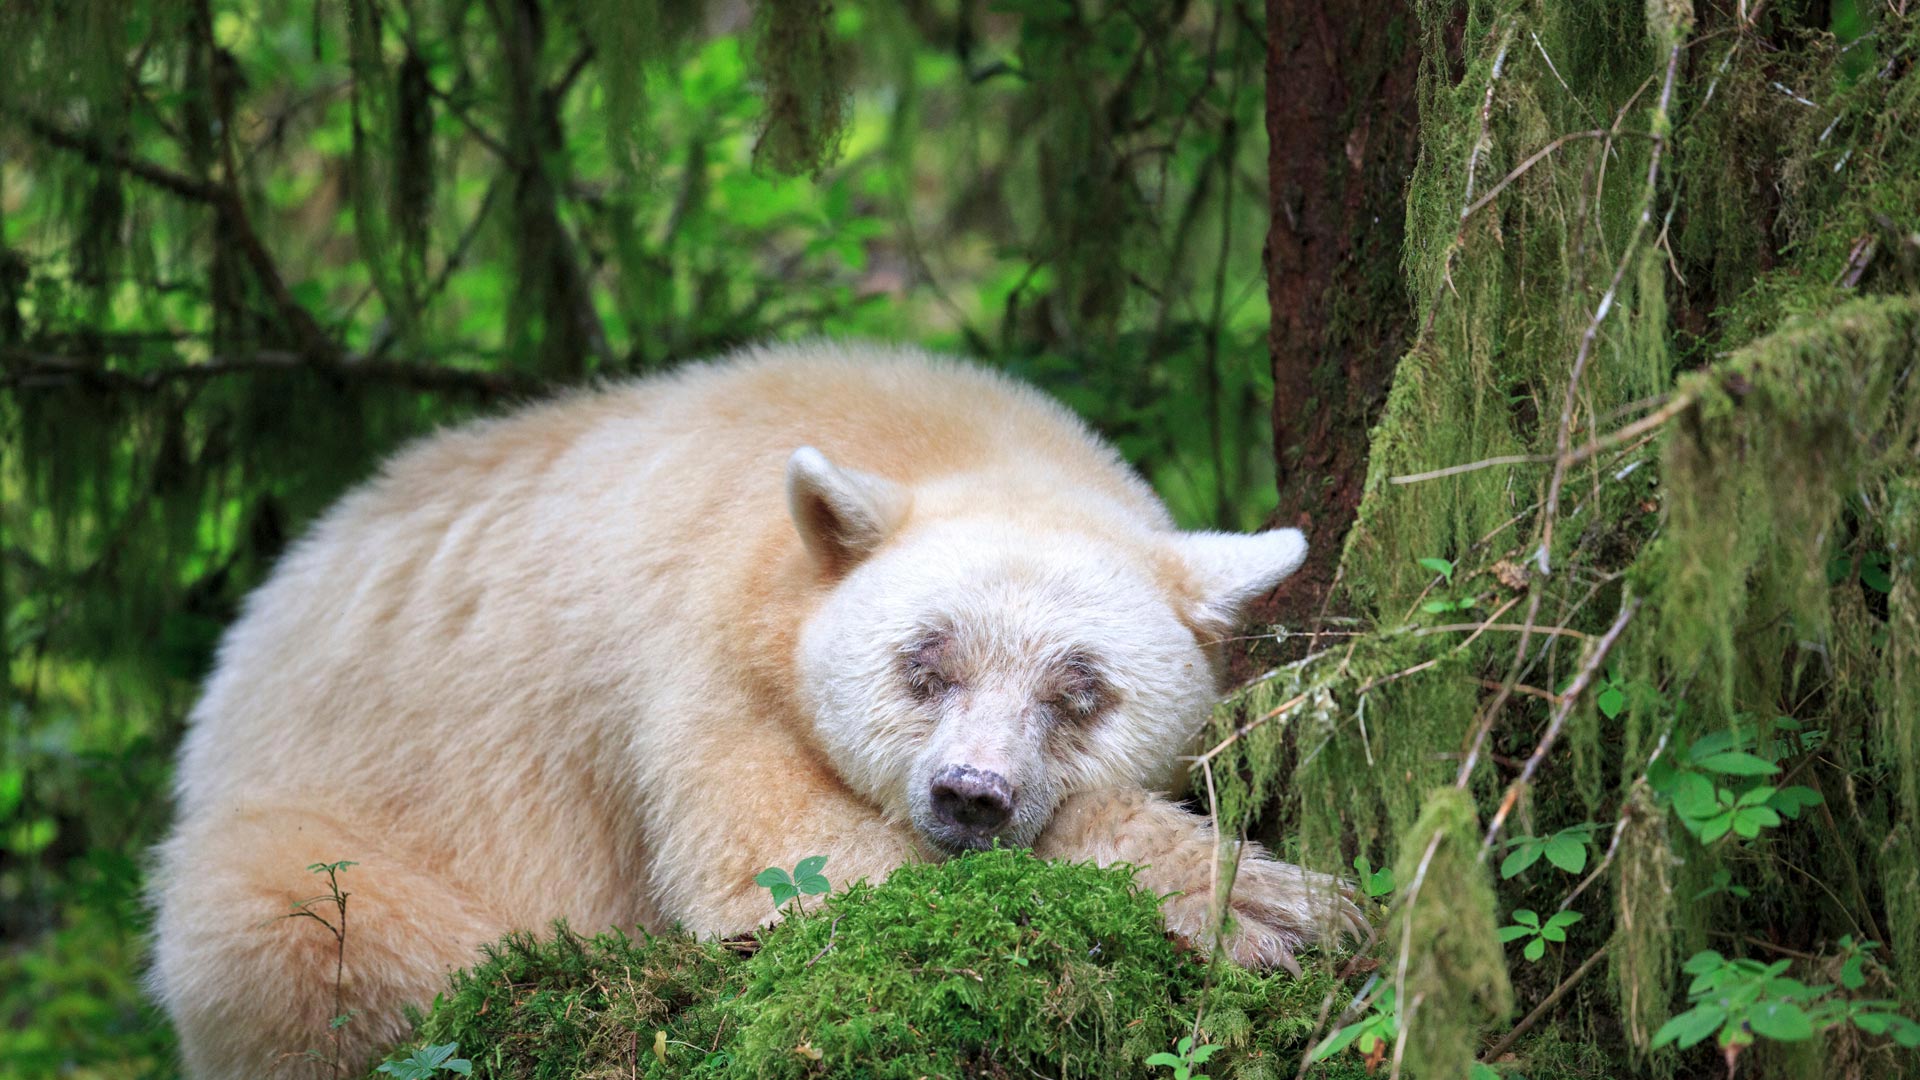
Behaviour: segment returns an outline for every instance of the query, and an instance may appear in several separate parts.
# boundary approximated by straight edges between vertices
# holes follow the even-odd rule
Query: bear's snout
[[[993,837],[1013,818],[1013,796],[1010,782],[999,773],[977,769],[969,765],[949,765],[934,775],[930,787],[931,803],[939,834],[933,839],[958,849],[981,849],[989,846]]]

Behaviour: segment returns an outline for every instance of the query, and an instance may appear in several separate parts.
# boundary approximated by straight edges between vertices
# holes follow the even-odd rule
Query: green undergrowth
[[[1405,270],[1419,325],[1372,437],[1369,480],[1326,620],[1286,630],[1296,655],[1218,711],[1209,763],[1225,828],[1246,825],[1316,869],[1358,870],[1395,915],[1375,954],[1389,978],[1360,1020],[1387,1034],[1401,1076],[1459,1077],[1476,1061],[1540,1072],[1553,1047],[1589,1046],[1615,1077],[1900,1077],[1920,1069],[1920,576],[1920,18],[1900,4],[1609,0],[1578,4],[1427,0],[1422,14],[1421,157],[1409,187]]]
[[[492,1077],[1112,1077],[1168,1075],[1144,1063],[1199,1028],[1200,1043],[1220,1046],[1203,1071],[1232,1080],[1294,1076],[1323,1012],[1347,1004],[1349,988],[1310,963],[1304,976],[1254,974],[1225,964],[1209,967],[1165,933],[1156,898],[1137,889],[1128,869],[1044,862],[1022,852],[996,851],[898,869],[882,885],[855,884],[801,917],[759,932],[756,950],[677,935],[580,935],[562,926],[549,936],[513,935],[489,948],[480,964],[460,973],[417,1026],[420,1046],[456,1045],[477,1076]],[[1360,1077],[1366,1069],[1357,1060],[1313,1068],[1315,1077]]]

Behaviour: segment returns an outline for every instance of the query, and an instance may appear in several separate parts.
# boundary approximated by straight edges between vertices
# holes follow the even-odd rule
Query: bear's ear
[[[1252,535],[1204,532],[1180,534],[1176,547],[1187,569],[1193,605],[1190,615],[1194,621],[1225,634],[1238,626],[1247,606],[1292,574],[1303,563],[1308,549],[1304,535],[1297,529],[1288,528]]]
[[[790,512],[802,541],[817,565],[828,574],[838,575],[854,567],[892,533],[905,516],[911,501],[909,493],[897,484],[877,476],[833,465],[819,450],[803,446],[792,453],[787,466],[787,493]]]

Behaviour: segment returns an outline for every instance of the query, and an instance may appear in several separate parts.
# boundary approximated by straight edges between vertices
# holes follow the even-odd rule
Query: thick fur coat
[[[224,641],[180,755],[177,826],[157,853],[155,989],[176,1023],[191,1076],[249,1078],[317,1068],[303,1052],[331,1053],[336,942],[313,920],[279,918],[322,888],[308,864],[352,860],[343,992],[348,1057],[358,1062],[404,1034],[401,1006],[425,1003],[482,944],[513,928],[635,926],[733,935],[770,918],[757,871],[821,854],[836,885],[996,841],[1055,857],[1137,862],[1176,931],[1205,940],[1216,846],[1204,822],[1163,799],[1216,694],[1216,641],[1232,631],[1241,608],[1294,569],[1306,551],[1300,533],[1180,534],[1150,490],[1070,413],[998,374],[909,352],[822,344],[759,350],[444,432],[411,447],[323,518],[254,595]],[[1239,870],[1226,949],[1244,964],[1290,964],[1292,949],[1353,924],[1333,882],[1254,854]]]

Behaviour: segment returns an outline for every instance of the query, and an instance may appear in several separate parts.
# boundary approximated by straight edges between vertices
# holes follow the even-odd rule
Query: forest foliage
[[[823,333],[898,338],[973,355],[1039,382],[1113,438],[1190,526],[1255,527],[1274,506],[1260,237],[1269,215],[1260,67],[1271,27],[1252,3],[1073,2],[712,4],[447,0],[244,5],[93,0],[0,7],[0,541],[6,691],[0,776],[0,1075],[169,1075],[167,1032],[138,998],[140,854],[163,826],[169,754],[221,626],[302,524],[404,438],[568,384],[657,370],[752,340]],[[1309,865],[1352,873],[1382,902],[1382,933],[1356,963],[1327,958],[1298,1069],[1458,1077],[1476,1061],[1529,1076],[1913,1075],[1920,982],[1920,425],[1911,376],[1920,330],[1920,17],[1902,0],[1423,0],[1394,10],[1393,29],[1418,41],[1418,164],[1407,183],[1399,281],[1414,311],[1404,355],[1373,427],[1366,493],[1320,616],[1245,643],[1263,674],[1225,703],[1196,763],[1200,807]],[[1184,1018],[1202,1040],[1233,1041],[1219,1012]],[[728,965],[714,950],[662,942],[678,963]],[[1294,1074],[1229,1055],[1230,1076]],[[813,916],[794,940],[834,934]]]

